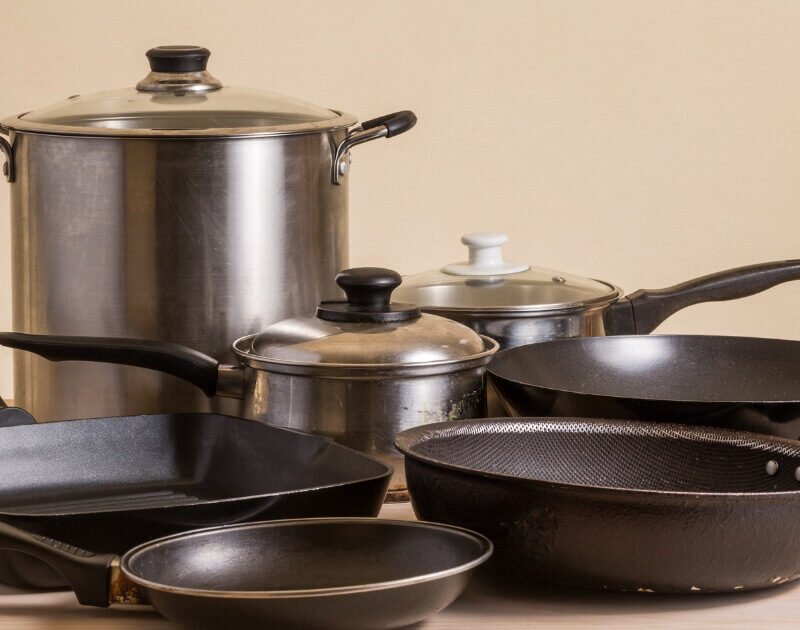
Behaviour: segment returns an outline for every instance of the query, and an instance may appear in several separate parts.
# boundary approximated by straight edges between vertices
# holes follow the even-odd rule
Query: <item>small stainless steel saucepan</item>
[[[614,284],[549,269],[504,261],[501,249],[508,237],[501,233],[477,233],[463,236],[461,241],[469,247],[469,261],[445,265],[442,269],[406,277],[395,295],[396,299],[417,304],[425,311],[454,319],[498,341],[503,349],[558,338],[650,333],[672,314],[694,304],[743,298],[788,281],[800,279],[800,260],[777,261],[737,268],[708,275],[663,289],[639,290],[627,295]]]
[[[493,545],[483,536],[450,526],[404,521],[335,518],[264,522],[191,531],[144,543],[120,557],[109,554],[95,554],[0,523],[0,548],[28,553],[50,564],[65,576],[81,604],[103,607],[113,604],[150,604],[167,618],[189,628],[253,628],[370,630],[401,627],[416,623],[451,604],[464,589],[472,571],[490,557]]]

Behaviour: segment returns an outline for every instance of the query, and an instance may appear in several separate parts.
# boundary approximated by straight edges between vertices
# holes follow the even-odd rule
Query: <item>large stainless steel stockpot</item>
[[[135,87],[69,98],[60,103],[1,121],[0,148],[6,155],[5,173],[11,184],[13,306],[13,329],[24,333],[136,337],[186,344],[223,360],[232,360],[230,340],[285,318],[312,310],[321,299],[335,295],[334,275],[347,264],[347,171],[350,148],[366,141],[396,135],[411,128],[416,120],[412,112],[401,112],[357,125],[356,117],[272,93],[224,86],[205,70],[209,51],[195,47],[162,47],[147,51],[152,71]],[[239,411],[206,398],[173,377],[118,366],[54,365],[25,353],[16,353],[14,367],[14,400],[40,420],[177,411]]]
[[[454,319],[498,341],[503,349],[558,338],[650,333],[672,314],[691,305],[706,302],[737,299],[757,293],[784,282],[800,279],[800,260],[778,261],[747,266],[712,274],[663,289],[642,290],[626,295],[614,284],[549,269],[504,261],[501,249],[508,237],[501,233],[475,233],[462,236],[462,242],[469,247],[469,260],[447,265],[441,269],[407,277],[395,297],[421,306],[424,311]]]
[[[239,365],[222,365],[215,359],[184,346],[132,339],[37,336],[0,333],[0,344],[33,352],[53,361],[89,360],[145,367],[176,375],[196,385],[208,395],[228,396],[243,400],[245,417],[295,429],[325,435],[392,465],[395,471],[389,486],[390,499],[405,499],[405,477],[400,454],[393,445],[393,437],[402,430],[427,423],[485,416],[485,370],[499,344],[450,319],[421,313],[416,306],[390,301],[392,291],[400,284],[400,275],[388,269],[362,268],[344,271],[335,278],[348,299],[323,301],[314,315],[288,319],[267,327],[263,332],[238,339],[233,346]]]

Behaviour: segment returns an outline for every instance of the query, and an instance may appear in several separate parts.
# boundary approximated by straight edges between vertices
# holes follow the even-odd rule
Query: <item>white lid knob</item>
[[[508,236],[504,233],[494,232],[469,233],[461,237],[461,242],[469,247],[469,258],[468,262],[453,263],[446,266],[441,270],[445,273],[455,275],[474,275],[483,276],[504,275],[526,271],[531,267],[527,265],[503,261],[502,252],[502,246],[507,242]]]

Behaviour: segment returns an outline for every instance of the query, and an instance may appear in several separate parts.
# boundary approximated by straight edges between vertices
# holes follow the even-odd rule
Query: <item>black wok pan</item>
[[[0,436],[0,520],[39,534],[99,552],[121,553],[147,540],[194,528],[251,521],[312,516],[374,516],[380,510],[391,472],[389,467],[329,439],[251,421],[211,414],[189,413],[75,420],[1,428]],[[64,580],[30,555],[0,554],[0,581],[24,588],[64,587]],[[0,409],[0,419],[11,411]]]
[[[728,427],[798,439],[800,435],[800,341],[717,336],[671,335],[591,337],[553,340],[510,349],[498,353],[489,367],[490,378],[506,410],[513,416],[589,417],[665,421]]]
[[[222,527],[182,533],[143,544],[120,557],[97,555],[0,524],[0,548],[14,549],[35,555],[64,574],[82,604],[104,607],[114,603],[152,604],[163,616],[187,628],[250,628],[350,630],[392,628],[411,625],[446,607],[462,592],[472,571],[492,554],[492,544],[481,535],[444,525],[374,519],[342,519],[338,518],[279,521]]]
[[[800,577],[800,445],[795,441],[724,429],[668,424],[588,419],[508,418],[425,425],[399,433],[395,444],[405,455],[406,476],[414,509],[420,518],[461,526],[483,533],[495,543],[496,572],[520,580],[534,578],[548,583],[611,590],[699,593],[748,590],[775,586]]]

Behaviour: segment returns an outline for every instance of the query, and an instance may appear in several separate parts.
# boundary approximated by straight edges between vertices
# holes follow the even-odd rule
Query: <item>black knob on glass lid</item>
[[[398,273],[390,269],[371,267],[362,267],[342,271],[336,277],[336,282],[348,297],[344,300],[327,300],[320,303],[316,311],[316,317],[327,321],[361,323],[384,323],[408,321],[420,317],[421,311],[418,306],[402,303],[391,303],[391,294],[402,282],[401,277]]]
[[[186,45],[173,45],[169,46],[161,46],[150,49],[146,54],[152,71],[162,73],[178,73],[201,72],[206,70],[208,59],[211,54],[209,50],[203,47]]]

